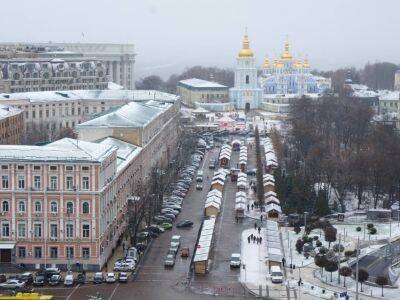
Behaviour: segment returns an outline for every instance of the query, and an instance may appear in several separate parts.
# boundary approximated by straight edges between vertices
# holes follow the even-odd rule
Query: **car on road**
[[[172,223],[176,218],[176,216],[174,214],[170,213],[164,213],[163,215],[166,219],[164,220],[170,223]]]
[[[49,281],[49,285],[54,286],[56,286],[61,283],[62,279],[62,276],[59,274],[55,274],[51,276]]]
[[[153,224],[149,226],[146,229],[146,230],[155,232],[159,234],[163,233],[164,232],[166,231],[161,227],[157,225]]]
[[[256,169],[255,168],[253,169],[248,170],[247,169],[246,174],[250,176],[255,176],[256,174]]]
[[[111,272],[107,273],[106,280],[105,278],[106,283],[114,283],[116,282],[116,278],[115,274],[116,273]]]
[[[102,272],[96,272],[94,276],[93,281],[94,284],[98,284],[103,283],[104,279],[103,274]]]
[[[202,190],[203,188],[203,184],[201,183],[197,183],[196,186],[196,190]]]
[[[165,230],[169,230],[173,228],[171,227],[173,227],[171,223],[164,222],[164,224],[163,222],[160,226]]]
[[[271,275],[271,282],[274,283],[282,283],[283,281],[283,274],[280,267],[278,266],[272,266],[271,269],[270,273]]]
[[[230,267],[232,268],[236,268],[240,267],[241,263],[241,255],[238,253],[234,253],[231,255],[230,262]]]
[[[175,257],[177,253],[177,250],[179,250],[175,247],[170,247],[167,253],[167,255],[171,254],[172,255]]]
[[[26,272],[22,274],[19,278],[19,280],[23,281],[24,282],[29,285],[33,283],[33,274],[29,272]]]
[[[179,211],[169,208],[165,208],[161,210],[162,215],[163,214],[167,214],[171,213],[175,215],[175,216],[179,214]]]
[[[181,257],[183,258],[187,258],[189,255],[189,248],[187,247],[183,247],[180,252]]]
[[[44,286],[45,284],[45,275],[42,273],[37,273],[35,277],[33,282],[33,286]]]
[[[191,227],[193,226],[193,222],[189,220],[183,220],[179,222],[176,225],[177,228],[184,228]]]
[[[64,282],[64,286],[72,286],[74,283],[74,277],[72,273],[71,274],[67,274],[65,277]]]
[[[167,267],[173,267],[175,263],[175,256],[171,254],[168,254],[165,259],[164,262],[164,266]]]
[[[180,243],[181,236],[179,235],[173,235],[171,238],[170,246],[173,247],[178,247],[179,249]]]
[[[48,280],[54,275],[58,275],[62,272],[57,268],[46,268],[44,271],[45,276],[46,280]]]
[[[121,282],[126,283],[128,280],[128,274],[126,272],[123,272],[119,273],[118,281]]]

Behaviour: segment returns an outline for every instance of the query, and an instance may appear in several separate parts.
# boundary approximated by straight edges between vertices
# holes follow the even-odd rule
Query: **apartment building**
[[[0,144],[20,144],[23,135],[24,129],[24,118],[23,111],[17,108],[5,105],[0,105]]]
[[[2,217],[0,221],[0,263],[23,263],[30,269],[53,265],[65,270],[69,268],[75,269],[77,261],[87,270],[95,271],[100,270],[112,253],[127,226],[128,197],[135,194],[139,185],[144,184],[150,177],[153,166],[166,167],[172,154],[176,151],[179,131],[178,126],[179,100],[177,96],[151,91],[142,92],[142,97],[116,110],[119,116],[109,120],[108,129],[104,127],[102,136],[96,135],[93,139],[87,131],[85,141],[65,138],[43,146],[0,146],[0,212]],[[113,130],[123,124],[134,123],[139,124],[143,129],[130,134],[129,130],[121,132]],[[138,140],[140,145],[134,144]]]

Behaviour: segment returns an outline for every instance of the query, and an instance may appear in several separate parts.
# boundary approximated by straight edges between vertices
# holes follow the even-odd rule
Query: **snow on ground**
[[[250,288],[258,287],[259,285],[263,285],[267,284],[266,275],[268,272],[268,267],[265,262],[267,254],[265,243],[263,240],[262,244],[253,243],[253,242],[248,243],[248,237],[252,234],[259,236],[257,230],[251,229],[247,229],[242,232],[241,247],[241,261],[244,266],[240,268],[240,282],[244,283]],[[265,228],[262,229],[260,236],[265,236]]]
[[[377,229],[377,233],[373,235],[368,234],[367,224],[373,221],[364,222],[357,225],[355,224],[336,224],[332,225],[338,230],[338,233],[344,233],[346,237],[349,237],[355,240],[360,237],[360,241],[374,241],[383,239],[392,238],[400,236],[400,224],[397,222],[385,223],[381,223],[373,222],[375,229]],[[361,227],[361,231],[356,230],[357,227]]]
[[[308,298],[304,298],[303,294],[307,294],[310,295],[315,296],[321,299],[331,299],[331,298],[334,294],[334,292],[311,284],[307,282],[303,282],[303,283],[300,288],[301,295],[302,293],[301,299],[306,299]],[[294,288],[297,290],[299,290],[298,284],[298,280],[289,280],[289,286]]]
[[[344,280],[343,276],[340,276],[340,285],[338,282],[338,272],[332,272],[332,282],[329,272],[323,271],[322,276],[320,270],[314,273],[316,277],[323,282],[337,287],[339,286],[343,287],[343,291],[347,290],[353,295],[355,294],[356,286],[356,281],[351,277],[346,277],[346,287],[344,287]],[[381,298],[382,291],[381,287],[375,286],[371,286],[364,283],[363,286],[363,294],[377,298]],[[389,298],[398,299],[400,298],[400,290],[397,288],[384,288],[383,292],[385,298]],[[361,285],[359,285],[359,292],[361,289]]]

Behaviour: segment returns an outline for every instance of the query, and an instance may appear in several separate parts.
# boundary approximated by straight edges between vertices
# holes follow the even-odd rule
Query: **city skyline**
[[[82,3],[75,0],[57,4],[57,10],[45,14],[42,8],[52,6],[52,1],[40,0],[33,3],[26,1],[15,1],[4,4],[4,10],[9,12],[0,21],[3,28],[7,28],[16,14],[26,22],[14,23],[11,30],[4,30],[1,35],[1,42],[20,42],[24,41],[41,42],[49,41],[58,42],[98,42],[133,43],[137,52],[137,78],[151,74],[158,74],[164,77],[194,65],[215,66],[233,68],[235,63],[234,58],[240,48],[242,36],[247,26],[251,44],[255,54],[257,64],[261,65],[265,55],[272,59],[282,52],[284,42],[287,36],[291,44],[293,54],[300,57],[308,56],[312,68],[327,70],[342,67],[361,67],[368,62],[387,61],[398,63],[397,53],[400,48],[400,42],[393,38],[400,27],[393,21],[400,5],[395,1],[386,1],[384,6],[373,0],[351,2],[340,0],[332,1],[329,7],[310,0],[298,2],[287,0],[284,5],[276,1],[270,2],[254,1],[245,4],[241,1],[233,1],[221,0],[216,3],[210,0],[190,3],[190,7],[183,7],[181,2],[176,0],[165,2],[157,0],[143,2],[122,0],[110,10],[110,1],[86,1]],[[96,13],[88,13],[95,6]],[[73,22],[67,21],[73,16]]]

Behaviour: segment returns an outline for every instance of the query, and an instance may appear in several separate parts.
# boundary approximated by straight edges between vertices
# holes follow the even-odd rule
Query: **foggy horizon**
[[[277,58],[283,50],[284,41],[288,36],[293,56],[298,59],[308,57],[312,69],[329,70],[346,67],[362,67],[369,62],[385,61],[399,64],[400,40],[398,38],[400,26],[396,20],[400,5],[398,1],[390,0],[383,2],[372,0],[358,0],[352,1],[338,0],[322,3],[310,0],[278,2],[225,0],[218,1],[206,0],[201,2],[172,0],[168,1],[155,0],[142,2],[122,0],[115,3],[103,0],[72,1],[56,3],[48,0],[26,1],[19,0],[2,4],[5,14],[1,20],[1,42],[70,42],[131,43],[135,45],[136,57],[136,79],[153,74],[165,77],[180,72],[187,67],[198,65],[225,68],[234,68],[236,56],[241,47],[242,39],[246,26],[250,40],[250,44],[260,67],[266,55],[270,60]]]

